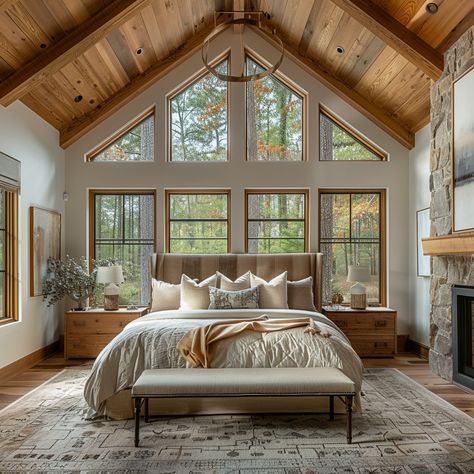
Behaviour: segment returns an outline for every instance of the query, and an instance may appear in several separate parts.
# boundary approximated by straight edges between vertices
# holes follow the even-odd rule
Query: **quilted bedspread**
[[[360,360],[345,336],[330,320],[320,313],[294,310],[256,310],[197,310],[163,311],[148,314],[132,322],[104,348],[97,358],[84,388],[84,395],[89,408],[84,416],[91,418],[103,415],[106,400],[118,392],[131,387],[144,369],[161,368],[185,368],[189,366],[176,349],[177,343],[190,330],[219,320],[253,318],[265,314],[272,318],[312,318],[321,330],[331,333],[331,337],[314,336],[304,332],[304,326],[282,331],[263,333],[248,331],[231,338],[222,340],[216,347],[211,365],[215,368],[256,367],[337,367],[356,383],[357,391],[360,392],[363,368]],[[360,397],[356,396],[355,409],[360,409]]]

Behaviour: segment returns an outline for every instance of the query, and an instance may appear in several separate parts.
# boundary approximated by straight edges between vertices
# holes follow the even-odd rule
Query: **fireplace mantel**
[[[474,232],[464,232],[460,233],[452,234],[445,236],[422,238],[423,254],[425,255],[432,256],[465,255],[474,254]]]

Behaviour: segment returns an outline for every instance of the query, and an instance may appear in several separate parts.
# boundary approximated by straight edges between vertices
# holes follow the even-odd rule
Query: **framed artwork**
[[[39,296],[43,294],[43,280],[47,273],[47,262],[50,257],[60,259],[61,255],[61,214],[58,212],[37,207],[31,206],[30,209],[30,296]]]
[[[474,194],[474,110],[473,106],[474,100],[474,66],[456,80],[453,85],[452,97],[453,133],[453,156],[452,160],[453,174],[453,232],[460,232],[468,230],[474,230],[474,214],[472,210],[472,201]]]
[[[417,276],[430,276],[430,257],[423,255],[422,238],[429,237],[430,235],[430,208],[425,208],[427,209],[418,210],[416,214],[417,223],[416,227],[417,231]]]

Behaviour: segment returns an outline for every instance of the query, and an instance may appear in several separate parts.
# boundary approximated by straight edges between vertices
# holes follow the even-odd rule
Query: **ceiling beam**
[[[157,81],[169,73],[176,67],[190,57],[203,46],[202,44],[207,35],[214,29],[213,23],[193,36],[166,58],[156,63],[143,73],[137,76],[123,88],[100,104],[99,108],[79,119],[74,121],[73,125],[66,129],[60,131],[60,147],[67,148],[92,129],[109,117],[118,110],[125,104],[143,92]]]
[[[408,60],[434,80],[438,80],[444,70],[444,63],[443,56],[440,52],[433,48],[377,5],[368,0],[330,0],[336,5],[352,17],[367,29],[384,41],[388,45]]]
[[[404,146],[409,149],[413,149],[415,142],[415,138],[413,133],[402,126],[399,121],[390,116],[384,111],[364,96],[335,77],[328,71],[323,68],[319,62],[301,54],[297,47],[291,46],[289,42],[278,32],[279,37],[284,41],[285,47],[285,52],[301,67],[316,78],[340,97],[351,105],[363,115],[373,122]],[[252,29],[265,38],[276,47],[279,46],[271,34],[264,30],[260,29]]]
[[[444,54],[466,31],[474,25],[474,6],[470,11],[453,29],[443,40],[437,47],[440,52]]]
[[[51,46],[44,52],[15,72],[0,83],[0,104],[6,106],[25,95],[41,83],[49,76],[57,72],[62,68],[73,61],[112,31],[138,13],[142,8],[152,1],[150,0],[114,0],[96,14],[79,26],[70,34]]]

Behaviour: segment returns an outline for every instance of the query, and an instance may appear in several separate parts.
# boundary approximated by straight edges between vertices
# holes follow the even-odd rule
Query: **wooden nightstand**
[[[325,305],[322,312],[339,327],[349,339],[355,351],[362,357],[390,357],[396,355],[397,351],[397,333],[396,326],[397,312],[391,309],[382,307],[369,307],[365,310],[354,310],[348,307],[343,307],[340,309],[334,309]]]
[[[129,310],[125,308],[121,308],[116,311],[106,311],[103,309],[94,309],[83,311],[69,311],[65,313],[65,323],[64,352],[65,358],[95,358],[106,345],[130,322],[147,313],[148,307],[140,307],[135,310]]]

